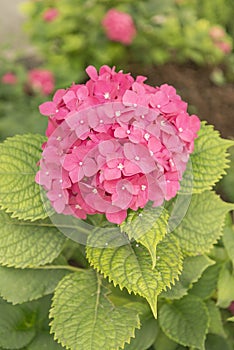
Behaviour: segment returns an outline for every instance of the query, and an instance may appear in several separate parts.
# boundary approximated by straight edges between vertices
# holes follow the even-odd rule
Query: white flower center
[[[142,191],[145,191],[146,189],[146,185],[142,185],[141,188]]]
[[[179,130],[179,132],[183,132],[183,128],[181,127],[177,130]]]
[[[135,156],[135,160],[138,161],[140,160],[140,157],[139,156]]]
[[[121,163],[119,163],[117,167],[118,169],[122,171],[124,167],[125,166]]]
[[[104,98],[106,99],[110,99],[110,95],[109,92],[105,92],[107,93],[104,93]]]
[[[150,134],[148,133],[147,132],[144,136],[144,138],[148,141],[150,137]]]

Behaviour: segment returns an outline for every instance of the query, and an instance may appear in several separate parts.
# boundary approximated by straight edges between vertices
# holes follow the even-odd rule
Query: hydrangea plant
[[[145,83],[146,77],[134,77],[104,65],[99,71],[90,65],[86,70],[90,78],[85,84],[73,84],[70,88],[58,90],[51,101],[43,103],[40,107],[41,113],[49,118],[45,136],[29,134],[11,137],[1,144],[0,161],[0,206],[0,296],[0,347],[4,349],[65,349],[101,350],[192,349],[209,350],[216,343],[233,350],[232,302],[234,298],[233,288],[234,232],[229,214],[234,208],[234,204],[225,202],[214,192],[214,186],[224,174],[228,166],[227,149],[234,145],[234,141],[222,139],[212,126],[200,122],[197,116],[188,114],[187,105],[170,85],[152,87]]]

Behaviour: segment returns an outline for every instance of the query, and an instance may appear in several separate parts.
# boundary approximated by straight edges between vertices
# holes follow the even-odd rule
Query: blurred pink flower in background
[[[215,46],[219,48],[224,54],[228,54],[232,51],[232,47],[231,43],[222,41],[220,42],[215,43]]]
[[[227,39],[227,34],[224,29],[220,26],[214,26],[210,28],[209,34],[215,46],[221,51],[225,54],[229,54],[232,50],[232,46],[230,42]]]
[[[53,21],[58,17],[59,13],[58,9],[56,8],[50,8],[45,11],[44,10],[43,17],[42,15],[44,21],[48,22],[52,22]]]
[[[106,14],[102,20],[102,24],[106,32],[107,37],[111,40],[120,42],[126,45],[131,44],[136,34],[136,29],[131,16],[128,14],[114,9],[110,9]]]
[[[2,76],[1,80],[3,84],[14,85],[16,84],[18,80],[16,75],[14,73],[8,72],[6,73]]]
[[[229,305],[228,309],[234,316],[234,301]]]
[[[33,69],[28,72],[28,82],[31,88],[36,92],[38,92],[44,95],[48,95],[53,92],[55,83],[53,74],[51,71],[43,69]]]

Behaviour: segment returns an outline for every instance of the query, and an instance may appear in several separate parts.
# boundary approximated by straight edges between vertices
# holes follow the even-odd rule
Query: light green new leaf
[[[0,207],[8,212],[12,213],[12,217],[15,217],[26,220],[34,220],[46,218],[48,215],[44,207],[41,197],[41,187],[35,183],[35,176],[38,169],[37,163],[41,157],[41,145],[46,140],[44,136],[27,134],[28,135],[19,135],[6,139],[0,146]]]
[[[227,320],[231,322],[234,322],[234,316],[231,317],[227,319]]]
[[[201,128],[198,134],[198,137],[195,141],[194,151],[191,155],[190,158],[192,162],[192,167],[188,167],[183,177],[183,181],[181,183],[181,188],[180,192],[185,194],[194,193],[200,193],[204,191],[209,190],[226,174],[225,169],[228,168],[228,158],[227,160],[228,153],[226,152],[229,147],[234,146],[234,141],[221,138],[218,131],[214,131],[213,126],[207,125],[203,121]]]
[[[106,230],[104,235],[102,229],[97,229],[88,238],[87,254],[90,264],[116,285],[118,285],[121,289],[125,287],[130,293],[133,292],[147,299],[155,318],[157,317],[157,297],[159,293],[177,279],[181,270],[182,260],[182,255],[177,242],[173,237],[167,236],[157,245],[157,260],[156,267],[152,270],[152,261],[149,252],[142,245],[136,244],[131,245],[127,237],[124,243],[121,231],[118,236],[112,234],[112,229]],[[104,241],[108,244],[108,248],[96,248],[97,244]]]
[[[188,211],[178,227],[175,229],[174,233],[178,240],[182,249],[189,255],[198,255],[209,251],[214,243],[218,240],[222,233],[222,230],[226,213],[234,208],[234,205],[223,201],[213,192],[207,191],[200,194],[193,195],[191,201]]]
[[[190,347],[194,347],[203,350],[205,350],[204,344],[209,325],[209,317],[207,309],[204,303],[198,298],[194,296],[188,295],[180,299],[173,302],[169,304],[165,304],[160,308],[159,313],[159,323],[162,329],[167,336],[174,341],[182,345]]]
[[[154,342],[156,338],[158,330],[158,325],[156,320],[151,318],[144,322],[139,330],[137,329],[136,331],[135,338],[131,339],[131,340],[130,344],[126,344],[124,348],[124,350],[147,350]]]
[[[44,265],[53,261],[60,253],[66,239],[64,235],[59,232],[56,228],[54,228],[49,219],[36,221],[32,222],[28,221],[20,221],[16,219],[13,219],[3,211],[0,211],[0,264],[19,268],[32,267],[36,267],[40,265]]]
[[[140,328],[140,322],[138,312],[123,306],[115,306],[108,298],[108,290],[103,285],[102,277],[91,270],[85,270],[65,277],[56,288],[50,313],[50,317],[53,318],[51,325],[51,332],[55,334],[55,339],[64,346],[72,350],[77,350],[77,346],[82,350],[116,350],[124,347],[125,342],[129,342],[134,335],[136,328]]]
[[[210,322],[209,327],[208,333],[219,335],[225,338],[226,337],[226,333],[225,333],[221,317],[221,314],[219,308],[218,308],[213,300],[208,300],[206,303],[206,305],[209,315]]]
[[[36,332],[34,324],[30,318],[32,316],[27,314],[27,313],[20,305],[14,306],[10,304],[5,303],[0,305],[0,346],[6,349],[20,349],[30,343],[35,336]]]
[[[68,272],[64,270],[50,270],[28,269],[18,269],[6,267],[0,267],[0,295],[10,303],[17,304],[37,299],[45,295],[51,294],[54,290],[58,283]]]
[[[168,220],[169,215],[167,211],[161,207],[156,208],[148,207],[144,209],[139,213],[133,212],[129,213],[127,220],[121,226],[121,230],[127,234],[130,240],[133,239],[147,248],[151,256],[152,260],[152,268],[154,268],[156,264],[157,256],[156,248],[158,243],[163,239],[167,232]]]
[[[196,282],[201,276],[204,270],[209,266],[213,265],[215,261],[213,261],[206,256],[204,255],[199,255],[201,256],[188,257],[184,259],[183,268],[181,275],[179,276],[179,280],[175,282],[175,285],[171,287],[171,289],[168,288],[164,293],[164,291],[159,295],[165,298],[172,299],[179,299],[186,295],[188,291],[192,286],[192,284]]]
[[[221,307],[222,308],[227,308],[234,299],[234,277],[233,275],[228,268],[228,267],[224,265],[220,273],[218,283],[218,294],[217,305]]]

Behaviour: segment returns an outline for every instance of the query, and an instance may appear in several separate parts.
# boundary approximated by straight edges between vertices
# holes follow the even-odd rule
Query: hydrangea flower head
[[[30,87],[35,91],[40,93],[44,95],[48,95],[52,93],[54,89],[55,82],[54,81],[54,77],[51,71],[44,69],[33,69],[28,72],[28,82]]]
[[[190,154],[193,150],[194,140],[200,127],[200,122],[197,116],[187,114],[187,104],[182,100],[173,87],[166,84],[158,87],[153,87],[145,84],[146,77],[139,76],[135,79],[129,74],[125,74],[107,66],[100,67],[99,74],[94,67],[90,66],[86,70],[90,78],[85,84],[73,84],[70,88],[58,90],[55,94],[52,101],[43,103],[40,107],[40,112],[49,117],[48,127],[46,133],[48,140],[43,146],[42,158],[40,162],[40,169],[37,174],[36,181],[43,186],[52,205],[57,212],[74,216],[83,219],[92,214],[104,214],[110,222],[120,224],[126,219],[128,209],[135,211],[144,207],[149,201],[154,206],[160,206],[165,200],[169,200],[176,195],[180,187],[179,183],[185,170]]]
[[[111,40],[114,41],[120,42],[126,45],[127,45],[131,44],[136,34],[136,29],[133,21],[131,16],[129,14],[119,11],[115,9],[110,9],[106,14],[102,20],[102,24],[106,32],[107,37]]]
[[[47,22],[51,22],[53,21],[58,17],[59,13],[58,9],[56,8],[50,8],[44,11],[42,16],[44,21]]]

